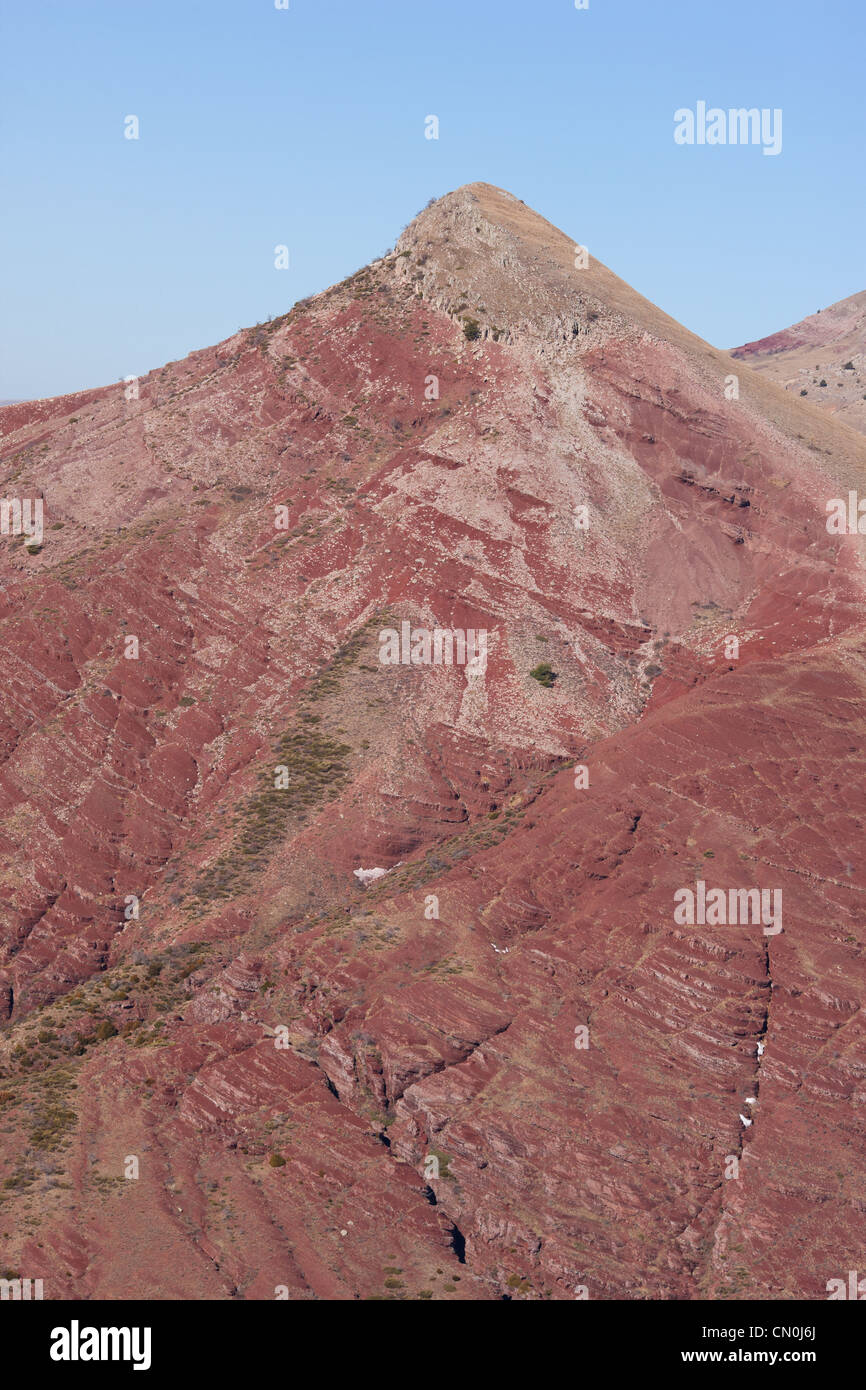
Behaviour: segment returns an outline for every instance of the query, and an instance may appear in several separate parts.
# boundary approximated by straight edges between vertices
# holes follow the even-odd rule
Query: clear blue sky
[[[208,345],[340,279],[386,249],[428,198],[477,179],[504,186],[572,235],[646,296],[708,340],[724,348],[769,333],[866,286],[864,263],[864,0],[595,0],[582,12],[569,0],[292,0],[286,12],[263,0],[2,0],[0,145],[3,348],[0,398],[43,396],[116,381]],[[756,147],[676,146],[673,113],[700,100],[722,107],[783,108],[783,150],[771,158]],[[291,269],[274,269],[274,246],[290,247]],[[424,118],[440,117],[440,140],[424,139]],[[140,119],[140,140],[123,138],[124,117]]]

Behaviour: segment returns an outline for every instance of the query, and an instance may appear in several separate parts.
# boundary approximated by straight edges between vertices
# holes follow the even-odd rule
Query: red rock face
[[[45,1281],[46,1297],[285,1298],[816,1298],[857,1263],[864,1242],[863,795],[864,586],[859,537],[827,534],[826,501],[866,485],[860,437],[685,332],[598,264],[576,270],[573,243],[508,195],[479,184],[445,197],[408,228],[393,254],[285,316],[124,386],[3,409],[4,497],[44,501],[42,548],[2,538],[0,1066],[2,1265]],[[484,631],[486,665],[382,663],[381,632]],[[676,919],[677,894],[696,885],[781,894],[780,927],[748,916],[720,924]]]

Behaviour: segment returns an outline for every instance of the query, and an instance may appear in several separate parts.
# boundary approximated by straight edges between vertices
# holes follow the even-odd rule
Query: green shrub
[[[555,673],[549,663],[543,662],[537,665],[530,671],[529,675],[545,688],[552,688],[557,677],[557,673]]]

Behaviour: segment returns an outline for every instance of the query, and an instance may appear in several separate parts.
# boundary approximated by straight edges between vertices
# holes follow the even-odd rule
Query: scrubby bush
[[[552,688],[557,677],[549,663],[543,662],[535,666],[529,673],[530,677],[546,688]]]

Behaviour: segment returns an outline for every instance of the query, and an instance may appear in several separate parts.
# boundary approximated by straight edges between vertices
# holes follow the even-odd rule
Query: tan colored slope
[[[505,190],[481,182],[466,185],[442,198],[415,218],[397,242],[397,253],[412,250],[412,265],[426,255],[421,271],[414,270],[425,298],[461,316],[476,318],[485,336],[540,334],[563,344],[571,342],[575,327],[581,344],[637,330],[676,347],[707,380],[714,382],[722,399],[726,376],[738,376],[741,405],[762,414],[788,439],[831,461],[842,485],[864,484],[864,443],[854,429],[813,406],[809,399],[793,398],[772,380],[699,338],[634,290],[590,253],[587,269],[575,268],[576,241]]]

